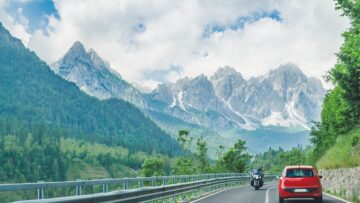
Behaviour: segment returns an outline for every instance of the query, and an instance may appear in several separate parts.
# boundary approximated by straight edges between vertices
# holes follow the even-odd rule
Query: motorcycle
[[[251,186],[255,188],[255,190],[257,190],[262,187],[264,183],[263,178],[264,175],[263,174],[261,170],[257,169],[255,169],[251,175],[251,179],[250,182]]]

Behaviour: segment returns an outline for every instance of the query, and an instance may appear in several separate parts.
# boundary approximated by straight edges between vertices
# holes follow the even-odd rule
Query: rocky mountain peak
[[[87,52],[81,42],[76,41],[64,56],[58,61],[51,65],[51,67],[54,71],[56,73],[67,80],[76,83],[79,87],[79,88],[90,95],[95,96],[101,99],[106,99],[114,97],[116,98],[120,98],[133,103],[138,106],[143,107],[146,105],[141,92],[135,88],[129,83],[123,80],[119,74],[111,68],[109,64],[101,58],[95,50],[91,49]]]
[[[292,88],[300,88],[301,84],[307,84],[308,80],[308,78],[302,71],[299,67],[294,64],[289,62],[285,64],[281,65],[276,69],[271,71],[263,78],[265,82],[272,83],[274,87],[274,90],[281,92],[282,95],[285,96],[286,92]]]
[[[76,41],[69,49],[61,60],[63,61],[63,64],[68,64],[65,66],[69,67],[73,67],[75,63],[79,62],[86,63],[90,63],[90,58],[87,53],[82,43],[78,41]]]
[[[215,72],[211,78],[221,78],[225,77],[234,76],[234,75],[239,77],[239,78],[243,79],[241,73],[237,72],[233,67],[228,66],[224,66],[224,67],[217,68],[219,69]]]
[[[186,90],[187,89],[191,90],[189,91],[194,91],[205,96],[207,94],[212,94],[214,90],[213,91],[213,87],[211,83],[208,79],[206,75],[202,74],[192,79],[188,82]],[[199,99],[201,99],[200,97]]]
[[[110,70],[110,65],[99,56],[96,51],[91,48],[90,48],[88,52],[88,54],[93,65],[93,67],[99,69],[99,70],[106,69]]]
[[[79,41],[75,41],[73,45],[70,48],[67,53],[72,54],[86,54],[86,51],[84,45]]]
[[[182,87],[187,86],[191,79],[188,77],[183,77],[185,78],[181,78],[175,82],[175,86],[178,88],[184,88]]]
[[[288,63],[280,65],[277,69],[273,70],[271,70],[269,74],[274,77],[284,77],[289,78],[298,77],[304,79],[302,78],[306,78],[306,76],[298,66],[293,63],[289,62]]]
[[[241,86],[246,83],[245,79],[242,77],[241,73],[237,72],[234,68],[227,66],[218,69],[213,75],[210,79],[214,87],[215,91],[218,96],[227,100],[236,88]]]
[[[194,83],[201,83],[199,84],[204,83],[209,83],[209,81],[206,75],[202,74],[195,77],[195,78],[191,80],[193,84]]]

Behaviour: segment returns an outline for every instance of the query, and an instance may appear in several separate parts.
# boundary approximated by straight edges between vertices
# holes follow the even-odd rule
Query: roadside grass
[[[358,193],[357,191],[353,191],[353,195],[351,199],[347,198],[346,197],[346,190],[344,189],[339,192],[337,192],[329,190],[325,190],[326,193],[343,199],[346,200],[350,201],[354,203],[360,203],[360,199],[358,197]]]
[[[360,166],[360,128],[347,134],[339,136],[334,146],[328,150],[326,154],[317,162],[317,167],[323,169],[344,168],[348,168]]]

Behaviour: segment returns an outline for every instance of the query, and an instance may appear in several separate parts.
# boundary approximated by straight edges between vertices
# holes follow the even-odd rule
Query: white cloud
[[[334,2],[329,0],[284,0],[280,1],[276,0],[233,0],[224,1],[210,0],[196,1],[192,0],[176,1],[159,0],[151,1],[145,0],[97,1],[93,0],[81,1],[65,1],[56,0],[55,3],[60,19],[50,16],[47,36],[39,30],[31,34],[26,33],[24,27],[10,19],[4,10],[4,4],[0,4],[0,21],[7,19],[5,25],[14,35],[19,37],[43,59],[49,63],[53,62],[63,55],[75,40],[82,41],[88,48],[92,47],[104,58],[127,80],[153,86],[156,82],[151,78],[145,77],[142,73],[157,70],[169,71],[164,78],[175,80],[180,76],[195,76],[201,73],[210,75],[220,66],[231,65],[247,77],[259,75],[286,62],[291,61],[299,65],[306,74],[321,77],[336,61],[335,54],[342,42],[341,34],[348,25],[347,19],[340,17],[340,13],[334,10]],[[267,11],[278,10],[282,18],[281,22],[268,18],[264,18],[248,24],[242,29],[214,33],[208,38],[202,37],[206,25],[217,24],[228,24],[234,22],[241,16],[248,16],[255,12]],[[175,66],[182,67],[180,75],[170,69]]]
[[[28,23],[27,19],[23,16],[21,7],[17,11],[19,21],[17,21],[10,16],[6,11],[6,4],[8,3],[7,0],[0,0],[0,22],[8,29],[11,34],[21,39],[24,44],[27,45],[29,41],[30,35],[26,30]]]

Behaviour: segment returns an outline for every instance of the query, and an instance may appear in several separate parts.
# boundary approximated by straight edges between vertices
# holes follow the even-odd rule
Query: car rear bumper
[[[308,188],[310,192],[289,192],[292,190],[286,189],[289,191],[282,190],[284,189],[279,189],[279,196],[283,198],[317,198],[321,196],[322,194],[322,190],[320,189]]]

